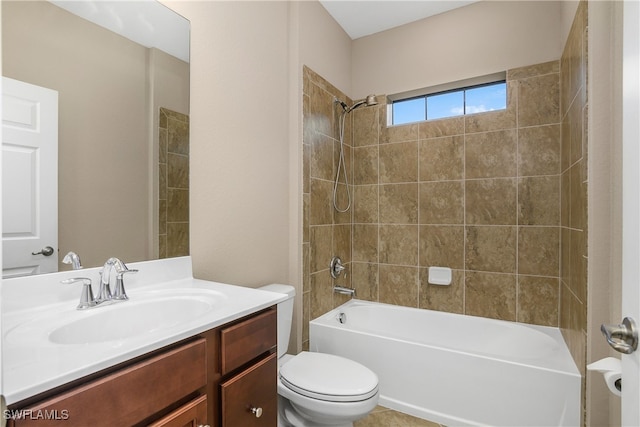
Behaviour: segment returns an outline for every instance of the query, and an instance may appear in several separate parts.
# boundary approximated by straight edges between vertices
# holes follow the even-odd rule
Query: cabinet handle
[[[203,425],[201,424],[196,427],[211,427],[208,425]]]
[[[263,411],[261,407],[257,407],[257,408],[252,406],[251,408],[250,406],[250,411],[254,414],[256,418],[260,418],[263,412]]]

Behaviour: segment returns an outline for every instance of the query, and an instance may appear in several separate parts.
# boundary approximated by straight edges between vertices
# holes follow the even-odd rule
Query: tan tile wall
[[[310,70],[305,70],[305,168],[304,317],[303,342],[308,340],[308,320],[343,302],[345,297],[331,294],[333,282],[328,273],[328,264],[332,255],[338,255],[348,262],[348,277],[337,282],[356,288],[358,297],[381,302],[553,326],[558,326],[560,253],[560,62],[556,61],[507,71],[508,106],[506,110],[391,127],[386,127],[386,105],[359,108],[350,113],[352,136],[347,141],[347,155],[353,182],[353,207],[349,215],[333,213],[330,200],[337,155],[337,120],[339,109],[331,107],[335,89]],[[429,285],[426,279],[429,266],[445,266],[453,269],[453,284],[447,287]]]
[[[586,366],[587,300],[587,192],[588,182],[587,159],[587,22],[587,1],[580,1],[561,60],[561,88],[560,103],[562,123],[561,176],[561,248],[560,327],[574,359],[584,378]]]
[[[160,107],[159,126],[159,226],[158,232],[159,250],[159,258],[183,256],[189,254],[189,116]]]
[[[329,264],[332,257],[338,254],[350,271],[353,207],[343,214],[334,210],[332,201],[333,185],[338,165],[339,147],[338,121],[341,108],[333,102],[335,97],[350,104],[352,100],[316,73],[305,66],[303,74],[304,83],[303,94],[304,123],[303,128],[303,214],[304,218],[303,233],[303,338],[305,349],[308,344],[308,320],[327,311],[337,304],[332,293],[333,280],[329,273]],[[353,205],[353,171],[351,142],[352,136],[350,116],[345,125],[345,158],[348,174],[348,184],[344,184],[344,179],[341,172],[338,193],[339,207],[343,208],[347,206],[346,187],[348,185]],[[340,280],[340,284],[344,285],[351,282],[348,274],[348,281]]]

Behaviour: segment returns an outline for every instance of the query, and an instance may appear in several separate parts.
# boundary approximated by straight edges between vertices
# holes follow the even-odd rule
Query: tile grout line
[[[467,298],[467,283],[466,279],[467,273],[467,229],[466,212],[467,208],[466,191],[467,170],[466,166],[466,155],[467,143],[466,139],[467,135],[466,129],[467,125],[467,118],[464,116],[463,125],[463,154],[462,158],[463,168],[463,221],[463,254],[462,293],[462,313],[467,314],[466,300]]]
[[[416,217],[417,223],[417,267],[416,271],[417,293],[417,308],[421,308],[421,302],[422,286],[420,274],[421,254],[421,245],[420,210],[421,212],[420,205],[421,202],[420,197],[420,187],[421,155],[421,143],[419,138],[420,134],[419,125],[416,130],[418,138],[416,143],[417,155],[417,182],[416,189],[417,213]],[[427,283],[424,288],[426,294],[428,290],[428,270],[427,272]]]
[[[516,154],[516,202],[515,209],[516,235],[515,258],[515,318],[517,322],[519,319],[519,301],[520,297],[519,274],[519,232],[520,228],[519,207],[520,199],[519,182],[520,178],[519,174],[520,170],[519,166],[520,146],[519,133],[520,135],[519,120],[519,83],[515,83],[516,88],[515,99],[515,116],[516,124],[515,122]]]
[[[376,293],[377,293],[376,301],[380,303],[380,149],[379,151],[381,135],[383,127],[380,121],[380,108],[376,112],[376,129],[377,139],[376,143],[377,157],[377,181],[376,185],[377,201],[377,218],[376,223],[377,227],[376,232],[376,262],[375,266],[377,279]],[[386,130],[386,123],[385,128]]]

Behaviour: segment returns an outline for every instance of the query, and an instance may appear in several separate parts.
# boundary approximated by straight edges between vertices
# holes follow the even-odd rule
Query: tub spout
[[[335,293],[338,293],[346,295],[350,295],[351,298],[354,298],[356,295],[356,290],[352,288],[349,288],[341,286],[334,286],[333,290],[334,290]]]

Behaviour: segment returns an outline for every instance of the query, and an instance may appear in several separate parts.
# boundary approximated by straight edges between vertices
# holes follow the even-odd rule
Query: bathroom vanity
[[[9,426],[206,426],[277,426],[277,304],[284,296],[252,289],[198,280],[190,278],[190,258],[180,259],[130,264],[142,273],[147,268],[147,275],[128,285],[130,300],[117,307],[104,307],[81,311],[75,310],[74,301],[59,295],[60,302],[39,306],[39,310],[14,306],[3,316],[5,345],[5,393],[8,405]],[[75,325],[110,323],[112,328],[120,328],[119,319],[144,324],[143,315],[154,316],[149,310],[162,309],[161,317],[172,319],[174,306],[192,313],[177,323],[157,321],[160,330],[144,327],[137,329],[134,325],[114,335],[96,328],[85,337],[84,331]],[[17,285],[26,285],[22,283],[12,283],[4,288],[6,298],[21,290]],[[130,318],[124,308],[127,303],[141,314]],[[54,274],[56,280],[80,274],[69,272]],[[202,311],[200,303],[184,303],[191,300],[208,302],[210,309]],[[174,266],[189,276],[179,278]],[[31,291],[39,284],[30,281]],[[158,276],[170,279],[159,283]],[[92,271],[86,270],[81,275],[92,275]],[[148,265],[154,263],[174,265]]]

